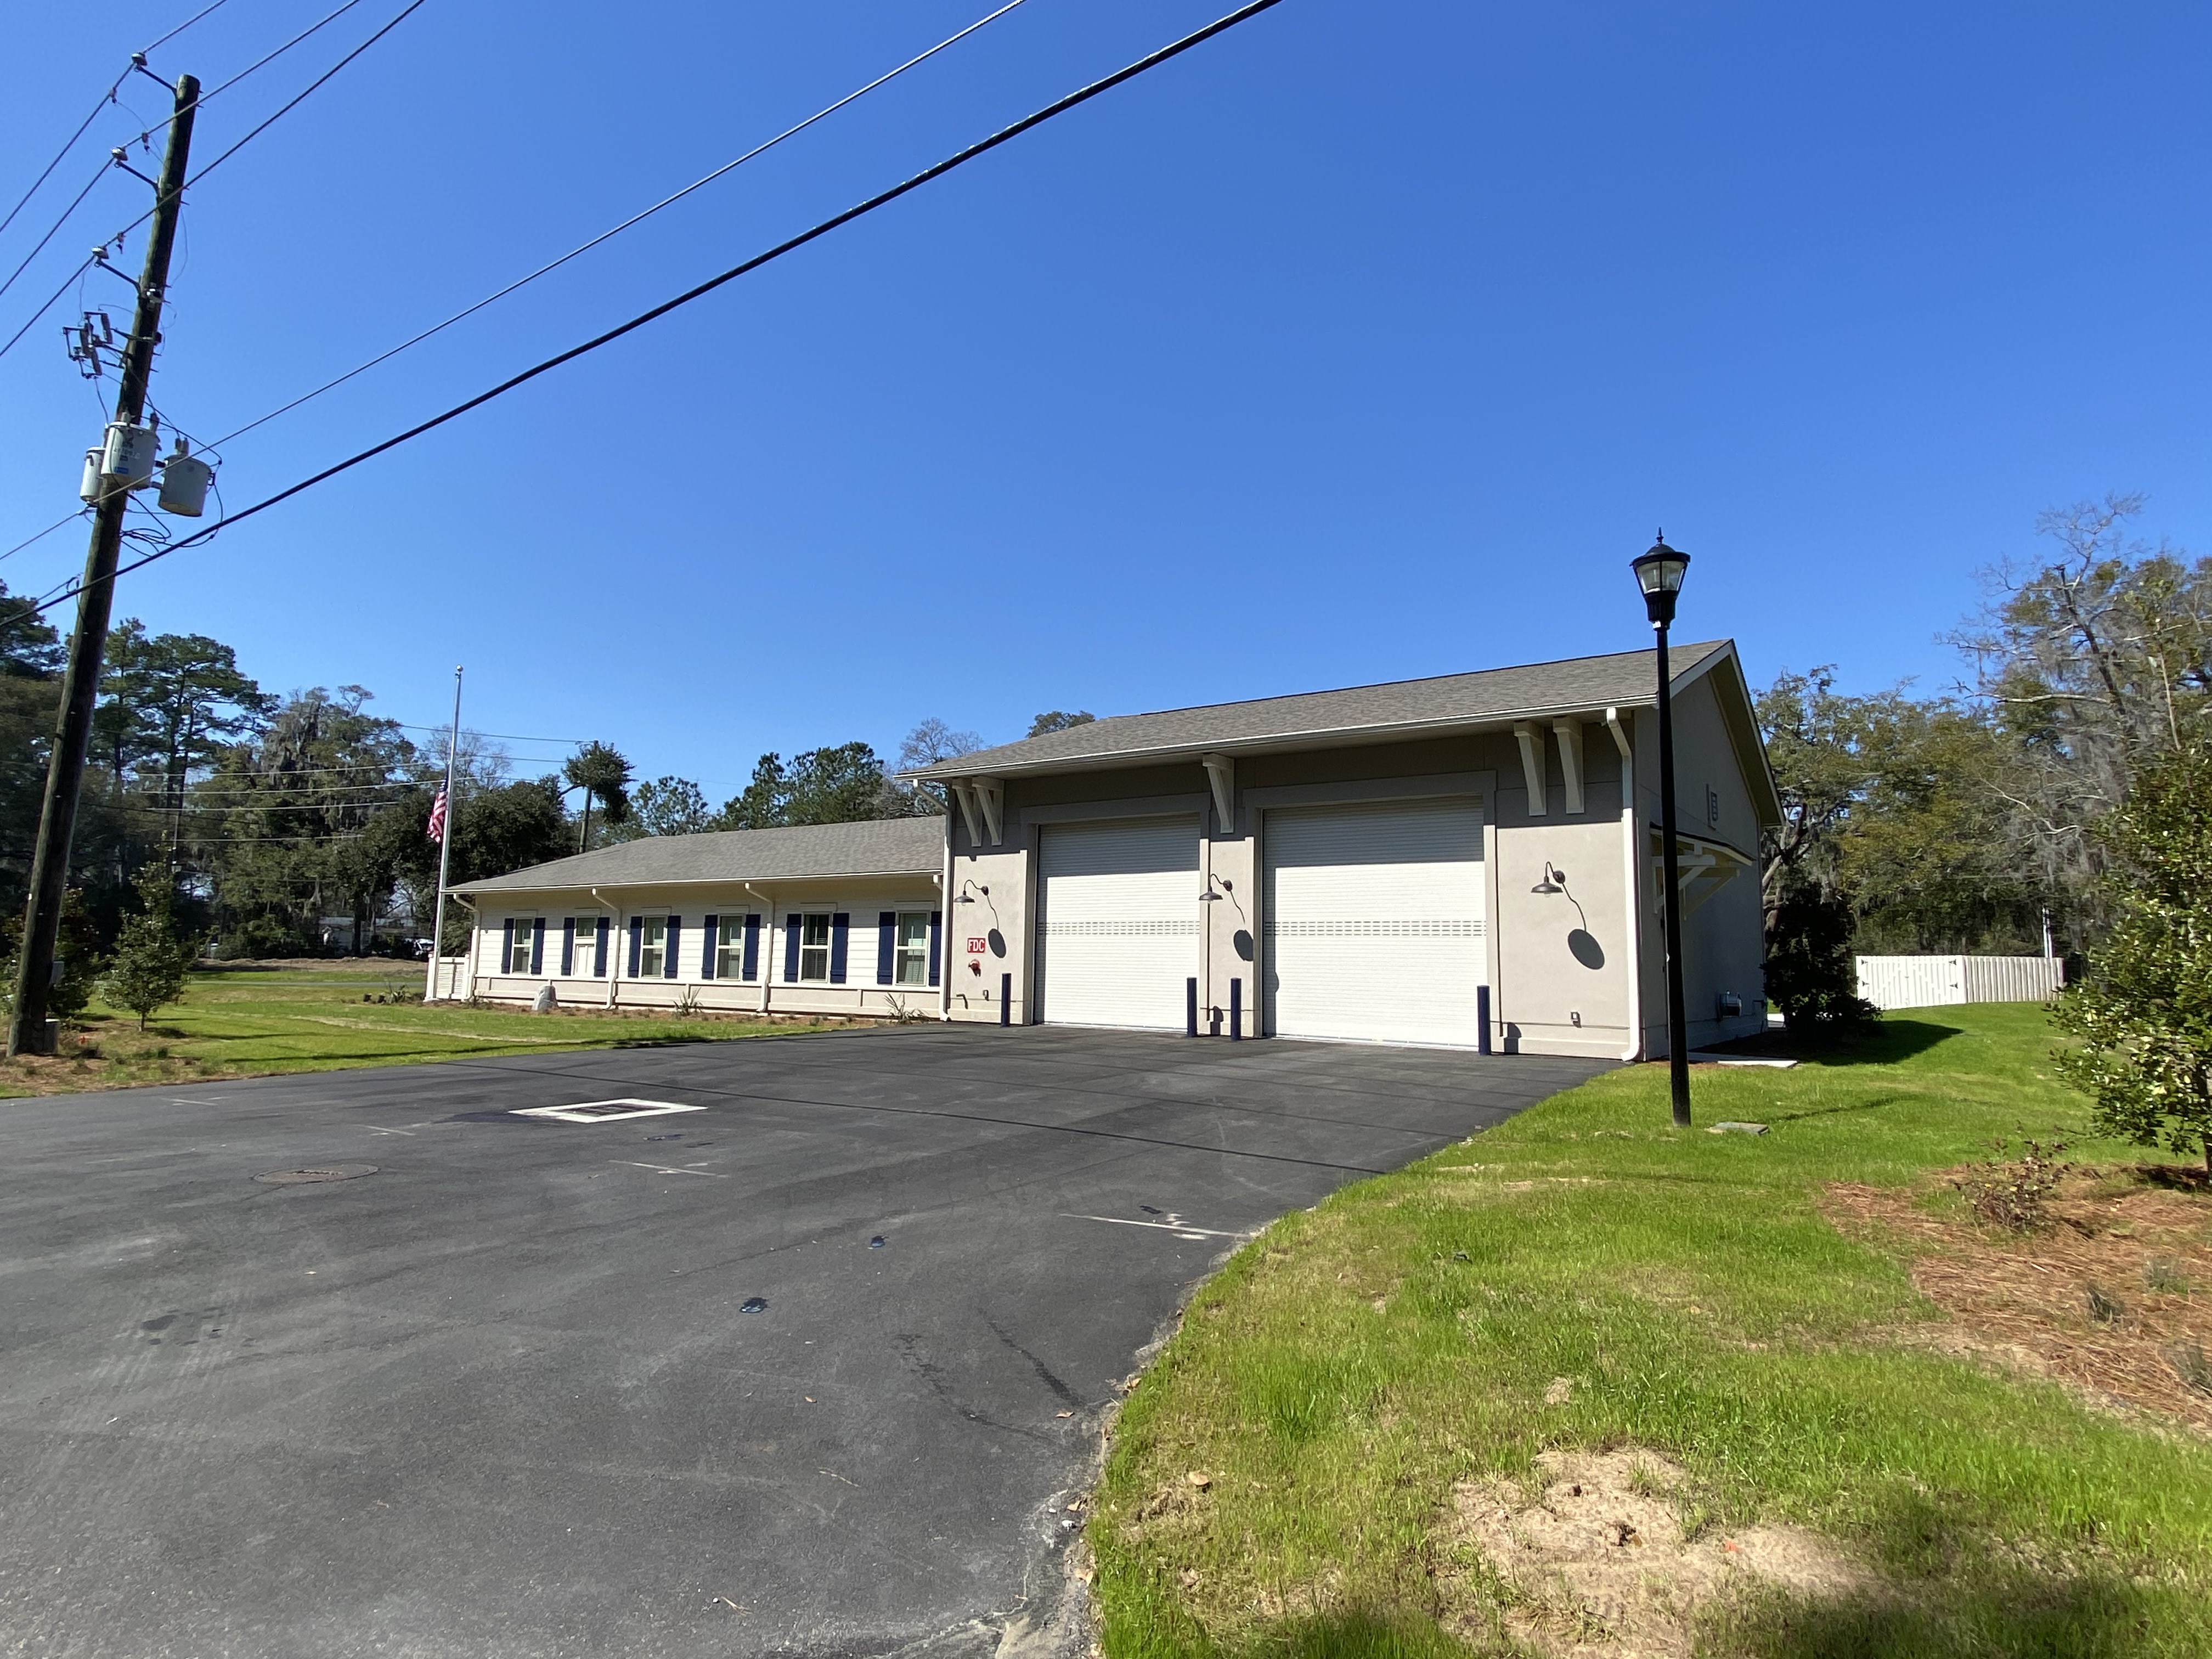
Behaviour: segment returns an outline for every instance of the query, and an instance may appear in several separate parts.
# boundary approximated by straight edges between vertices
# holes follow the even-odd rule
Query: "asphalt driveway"
[[[963,1654],[1058,1627],[1067,1501],[1090,1478],[1101,1411],[1196,1281],[1247,1232],[1361,1176],[1399,1166],[1605,1068],[1596,1062],[1324,1045],[938,1026],[389,1069],[4,1103],[0,1194],[0,1653],[158,1659],[623,1656]],[[513,1113],[622,1096],[705,1109],[569,1123]],[[256,1176],[371,1165],[375,1173],[292,1185]]]

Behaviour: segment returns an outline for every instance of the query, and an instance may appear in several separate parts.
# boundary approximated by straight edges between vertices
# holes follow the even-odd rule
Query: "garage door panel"
[[[1039,980],[1042,1018],[1048,1023],[1180,1030],[1184,1023],[1185,981],[1198,970],[1198,826],[1193,818],[1046,826],[1040,846]]]
[[[1280,810],[1268,813],[1264,830],[1270,1030],[1284,1036],[1477,1046],[1480,1036],[1478,993],[1487,975],[1480,808],[1472,800]]]

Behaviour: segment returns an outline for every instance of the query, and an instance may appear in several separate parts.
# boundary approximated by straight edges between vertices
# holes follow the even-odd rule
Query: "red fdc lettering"
[[[967,951],[970,954],[982,954],[988,948],[988,943],[986,939],[979,937],[970,937],[967,942]]]

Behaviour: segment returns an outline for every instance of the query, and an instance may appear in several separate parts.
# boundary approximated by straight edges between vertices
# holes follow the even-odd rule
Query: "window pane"
[[[579,917],[574,919],[574,948],[573,957],[572,973],[586,975],[592,974],[595,964],[597,921],[596,917]]]
[[[802,944],[807,946],[827,946],[830,941],[830,917],[827,915],[810,915],[804,917]]]
[[[927,915],[919,913],[902,914],[898,919],[898,942],[902,946],[927,949],[928,922]]]
[[[828,948],[810,946],[802,949],[800,962],[800,980],[805,981],[826,981],[828,975]]]

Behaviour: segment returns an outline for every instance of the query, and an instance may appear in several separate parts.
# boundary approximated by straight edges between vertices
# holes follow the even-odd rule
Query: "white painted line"
[[[665,1166],[628,1160],[611,1160],[619,1164],[643,1169],[666,1175],[684,1174],[710,1176],[714,1178],[731,1178],[726,1175],[696,1167]]]
[[[696,1105],[625,1097],[526,1109],[513,1109],[509,1114],[583,1124],[629,1121],[648,1116],[706,1109]]]
[[[392,1135],[412,1136],[415,1131],[366,1125],[357,1126],[367,1129],[370,1132]]]
[[[1063,1218],[1085,1219],[1111,1224],[1168,1231],[1182,1238],[1195,1239],[1208,1237],[1243,1238],[1249,1234],[1201,1229],[1178,1223],[1174,1224],[1068,1213],[1064,1212]]]

